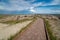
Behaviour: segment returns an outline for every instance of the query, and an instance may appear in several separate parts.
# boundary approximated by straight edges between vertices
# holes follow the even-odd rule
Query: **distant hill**
[[[51,14],[55,16],[56,16],[60,18],[60,14]]]

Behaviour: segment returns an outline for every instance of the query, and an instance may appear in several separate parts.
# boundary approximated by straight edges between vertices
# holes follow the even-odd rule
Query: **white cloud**
[[[30,10],[31,12],[35,12],[34,7],[31,7]]]
[[[34,11],[35,9],[35,13],[50,13],[51,14],[56,13],[60,13],[60,10],[52,10],[51,8],[47,9],[49,8],[45,9],[47,8],[35,8]]]
[[[42,6],[43,4],[43,2],[38,3],[33,4],[31,5],[35,7],[38,6]]]
[[[0,6],[0,9],[4,9],[4,7],[2,6]]]
[[[60,4],[60,0],[55,0],[51,2],[51,5],[55,5]]]
[[[23,0],[9,0],[9,4],[3,3],[0,2],[0,11],[1,9],[6,10],[13,11],[18,10],[19,11],[27,9],[30,9],[31,12],[40,13],[46,13],[55,12],[59,12],[60,10],[59,11],[55,11],[50,9],[37,9],[39,10],[35,9],[34,8],[34,7],[41,6],[45,6],[52,5],[56,5],[60,4],[60,0],[53,0],[52,2],[48,3],[48,4],[43,2],[31,4],[29,3],[34,1],[36,0],[32,0],[28,2]]]
[[[30,4],[29,2],[22,0],[9,0],[9,5],[6,7],[5,3],[4,5],[3,3],[4,7],[3,6],[4,10],[14,11],[15,10],[19,10],[30,9],[31,7],[35,7],[40,5],[44,5],[43,4],[42,2],[33,4]],[[32,0],[31,2],[35,1],[36,0]]]
[[[21,0],[9,0],[9,4],[4,5],[6,4],[4,3],[5,4],[1,3],[0,2],[0,6],[3,5],[3,7],[2,8],[6,10],[11,10],[9,11],[14,10],[22,10],[27,9],[31,7],[31,4],[25,1]],[[1,10],[1,6],[0,8]],[[9,6],[6,6],[7,5]]]
[[[43,6],[54,5],[60,5],[60,0],[52,0],[52,2],[45,4],[41,5]]]

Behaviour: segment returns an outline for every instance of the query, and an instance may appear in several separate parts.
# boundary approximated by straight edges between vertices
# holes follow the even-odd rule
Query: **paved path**
[[[34,20],[36,21],[31,24],[24,30],[20,33],[14,38],[12,39],[15,40],[46,40],[46,37],[45,32],[43,19],[37,18],[37,20]]]

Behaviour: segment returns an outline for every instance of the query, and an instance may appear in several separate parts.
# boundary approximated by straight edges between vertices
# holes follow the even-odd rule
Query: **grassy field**
[[[53,18],[53,16],[50,16],[50,15],[35,15],[35,16],[33,16],[33,18],[32,17],[26,16],[26,17],[28,17],[26,20],[25,16],[23,16],[25,18],[20,20],[8,20],[8,21],[0,21],[0,23],[2,23],[2,24],[9,24],[9,25],[12,25],[12,24],[15,25],[20,23],[21,25],[24,25],[24,23],[23,22],[25,22],[25,25],[26,25],[26,21],[30,21],[36,19],[38,16],[39,18],[43,18],[44,20],[45,25],[48,32],[48,35],[49,35],[50,40],[57,40],[57,39],[60,40],[60,22],[59,19],[56,17]],[[0,14],[0,19],[1,19],[5,17],[7,18],[9,15],[2,15],[2,14]],[[5,30],[7,29],[7,30],[11,30],[12,29],[12,27],[10,26],[9,27],[6,27],[6,29],[4,29]],[[12,40],[13,37],[13,35],[10,35],[10,37],[8,38],[8,40]],[[26,27],[24,27],[21,30],[18,31],[21,31],[24,30]],[[0,36],[3,32],[0,30]],[[13,30],[15,27],[13,27]],[[10,29],[9,27],[11,27]],[[4,40],[3,38],[2,40]],[[19,26],[16,26],[19,27]],[[5,26],[7,26],[5,25]],[[5,36],[7,36],[5,35]],[[60,16],[59,17],[60,17]],[[31,18],[31,19],[30,18]],[[23,24],[22,23],[23,23]],[[3,36],[4,36],[4,35]]]
[[[0,40],[7,40],[13,36],[17,34],[15,33],[18,33],[21,29],[25,27],[31,22],[33,21],[31,20],[26,21],[21,23],[19,23],[12,25],[11,25],[2,29],[0,29]]]
[[[28,20],[33,20],[31,19],[24,19],[22,20],[13,20],[2,22],[4,21],[0,22],[0,23],[11,24],[21,23]]]
[[[56,15],[41,15],[40,18],[43,18],[45,21],[45,25],[48,32],[48,33],[50,40],[60,40],[60,19],[59,18],[60,16]]]
[[[0,15],[0,19],[6,17],[10,16],[12,15],[1,14]]]
[[[30,24],[34,19],[35,21],[35,17],[32,18],[28,19],[30,18],[18,20],[13,20],[3,21],[5,22],[1,21],[0,22],[2,25],[0,26],[7,24],[9,25],[6,26],[1,28],[0,31],[0,40],[12,40],[13,37],[18,33],[25,29],[28,24]],[[5,17],[1,15],[1,18]],[[7,18],[7,17],[6,16],[6,18]]]
[[[50,28],[50,26],[51,26],[47,20],[45,20],[45,25],[48,32],[48,33],[50,40],[56,40],[56,37],[51,33],[53,33]]]
[[[0,14],[0,18],[1,20],[0,20],[0,23],[4,23],[4,24],[16,24],[17,23],[23,22],[28,20],[31,20],[35,18],[34,16],[31,17],[24,15],[23,16],[22,15],[19,15],[19,16],[22,16],[22,17],[20,17],[18,18],[18,15],[3,15],[3,14]],[[25,16],[26,16],[26,17]],[[4,18],[5,17],[5,18]],[[2,18],[2,19],[1,18]],[[15,19],[16,18],[16,19]],[[18,19],[17,19],[18,18]],[[23,18],[23,19],[22,19]]]

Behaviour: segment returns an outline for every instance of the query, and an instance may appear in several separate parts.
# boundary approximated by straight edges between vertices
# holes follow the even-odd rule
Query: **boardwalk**
[[[46,37],[45,32],[43,19],[37,18],[37,20],[34,20],[36,21],[31,24],[24,30],[15,37],[14,36],[13,40],[46,40]]]

